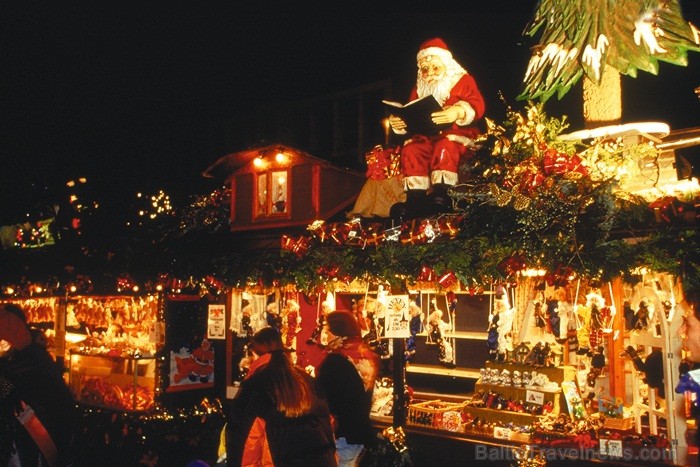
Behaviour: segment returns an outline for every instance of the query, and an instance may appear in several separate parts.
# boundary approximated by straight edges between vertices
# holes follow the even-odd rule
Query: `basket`
[[[462,430],[463,422],[462,414],[467,402],[455,403],[457,402],[445,402],[438,400],[432,400],[408,405],[407,423],[410,425],[423,426],[457,432]]]

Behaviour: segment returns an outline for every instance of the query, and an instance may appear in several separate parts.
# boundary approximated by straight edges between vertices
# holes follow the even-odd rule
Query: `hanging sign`
[[[409,326],[409,310],[408,312],[409,299],[409,295],[390,295],[386,297],[387,309],[385,319],[385,330],[384,337],[389,338],[408,338],[411,336]]]
[[[225,339],[225,333],[226,329],[225,324],[225,305],[221,304],[208,304],[208,313],[207,336],[208,339]]]

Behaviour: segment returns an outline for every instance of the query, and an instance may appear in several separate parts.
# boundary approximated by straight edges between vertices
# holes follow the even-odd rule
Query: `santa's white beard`
[[[449,96],[452,86],[452,80],[446,75],[439,79],[431,82],[428,82],[421,78],[417,78],[417,94],[419,98],[429,95],[433,95],[442,106]]]

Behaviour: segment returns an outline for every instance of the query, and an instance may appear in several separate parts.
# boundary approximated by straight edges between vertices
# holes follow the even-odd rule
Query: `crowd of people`
[[[366,448],[371,447],[377,434],[370,420],[372,396],[378,372],[378,356],[364,341],[360,325],[352,313],[345,311],[333,311],[325,316],[324,327],[329,339],[324,351],[325,355],[318,368],[315,377],[295,366],[279,331],[271,327],[262,328],[251,337],[251,345],[254,358],[236,395],[229,404],[225,432],[226,460],[228,466],[357,466]]]

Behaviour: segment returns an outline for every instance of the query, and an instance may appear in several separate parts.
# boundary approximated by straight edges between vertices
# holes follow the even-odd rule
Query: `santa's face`
[[[428,56],[421,59],[418,63],[418,73],[416,86],[418,97],[424,97],[428,95],[433,95],[440,104],[442,105],[449,96],[453,82],[447,74],[447,70],[443,61],[439,58],[435,56]]]
[[[440,80],[445,76],[446,68],[442,60],[435,56],[426,56],[418,62],[419,73],[422,80],[423,80],[427,83],[431,83]]]

